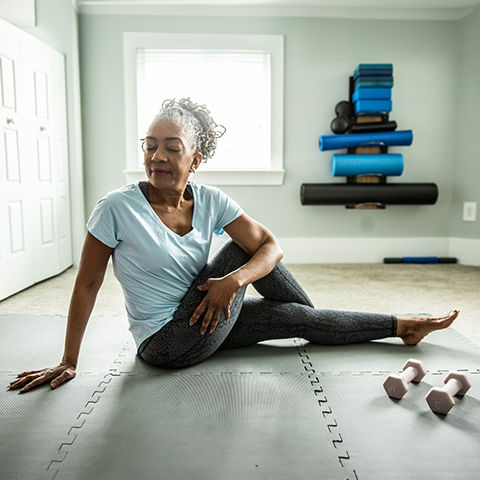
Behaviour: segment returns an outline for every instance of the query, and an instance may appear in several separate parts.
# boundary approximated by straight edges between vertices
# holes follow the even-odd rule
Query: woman
[[[388,315],[315,309],[309,298],[280,260],[284,256],[276,239],[268,229],[245,214],[236,202],[216,188],[200,185],[188,180],[202,162],[213,156],[217,140],[225,129],[215,124],[206,108],[187,99],[166,101],[152,123],[142,144],[147,181],[131,184],[109,193],[98,202],[87,224],[88,229],[69,309],[64,355],[60,364],[52,368],[20,373],[10,385],[11,389],[21,388],[20,394],[48,381],[53,389],[74,377],[82,338],[109,260],[112,254],[115,275],[122,285],[129,325],[141,358],[150,364],[170,368],[184,367],[203,361],[219,349],[245,346],[269,339],[301,337],[318,344],[345,344],[397,336],[410,345],[415,345],[431,331],[448,327],[458,315],[457,309],[439,318],[421,317],[405,318]],[[207,265],[212,233],[222,234],[224,229],[231,238]],[[245,297],[245,289],[250,282],[263,297]]]

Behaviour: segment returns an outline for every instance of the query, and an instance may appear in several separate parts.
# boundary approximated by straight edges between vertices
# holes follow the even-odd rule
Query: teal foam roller
[[[399,176],[403,173],[404,165],[403,155],[399,154],[333,154],[331,164],[331,171],[333,176],[348,176],[374,174],[379,174],[387,176]]]
[[[344,149],[345,148],[360,146],[380,146],[384,145],[389,146],[408,146],[412,144],[413,138],[413,132],[410,130],[400,130],[398,131],[381,132],[359,133],[345,134],[325,135],[319,136],[319,147],[321,151]]]

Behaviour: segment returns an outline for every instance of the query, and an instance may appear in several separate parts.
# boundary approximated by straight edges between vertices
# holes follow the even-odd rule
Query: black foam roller
[[[350,133],[364,133],[378,131],[392,131],[396,130],[397,126],[396,121],[388,121],[383,123],[377,122],[379,123],[358,123],[350,125]]]
[[[411,205],[415,204],[424,205],[434,205],[438,197],[438,189],[436,184],[432,183],[400,183],[396,184],[392,183],[382,184],[332,184],[306,183],[301,185],[300,197],[302,205],[352,205],[366,203],[377,203],[395,205]]]

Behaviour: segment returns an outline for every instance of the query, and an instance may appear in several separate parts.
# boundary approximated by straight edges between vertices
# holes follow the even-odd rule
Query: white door
[[[39,281],[59,273],[72,264],[68,168],[64,57],[24,32],[0,20],[0,124],[2,128],[2,137],[0,141],[0,300]]]
[[[23,149],[28,149],[27,122],[21,111],[23,107],[21,96],[19,93],[22,89],[22,79],[25,75],[21,59],[21,44],[17,41],[13,41],[7,30],[0,28],[0,87],[1,91],[0,110],[0,124],[2,128],[0,143],[0,265],[1,269],[0,298],[19,290],[32,283],[34,276],[31,266],[32,262],[32,239],[28,234],[29,211],[32,205],[29,197],[30,173],[22,161],[29,156]]]

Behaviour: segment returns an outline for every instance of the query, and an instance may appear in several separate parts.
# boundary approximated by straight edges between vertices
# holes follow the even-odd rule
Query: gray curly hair
[[[174,99],[168,99],[163,102],[160,110],[156,116],[153,122],[164,118],[169,120],[183,128],[186,134],[189,135],[193,142],[193,147],[202,154],[204,162],[213,157],[217,144],[217,139],[221,137],[227,129],[221,125],[217,125],[211,117],[210,112],[205,105],[196,104],[189,98],[182,98],[177,101]]]

